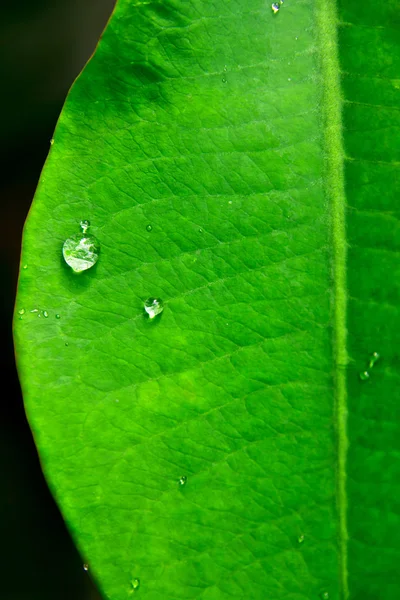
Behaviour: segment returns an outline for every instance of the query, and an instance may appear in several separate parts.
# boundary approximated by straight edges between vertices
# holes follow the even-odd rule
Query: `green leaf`
[[[398,353],[400,280],[398,262],[399,123],[400,23],[396,2],[339,3],[337,14],[333,0],[285,1],[277,14],[262,0],[169,0],[144,2],[120,0],[96,53],[74,85],[61,116],[25,231],[14,329],[18,364],[26,407],[48,481],[84,559],[109,600],[122,600],[134,593],[146,600],[312,599],[317,597],[398,600],[400,591],[397,567],[400,559]],[[93,268],[75,275],[63,260],[61,248],[86,218],[101,246],[100,258]],[[163,299],[164,312],[150,321],[142,307],[148,297]],[[382,357],[370,368],[366,365],[375,350]],[[358,374],[369,368],[369,379],[361,381]]]

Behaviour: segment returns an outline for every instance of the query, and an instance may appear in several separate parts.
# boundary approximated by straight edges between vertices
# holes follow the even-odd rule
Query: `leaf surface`
[[[15,324],[16,351],[26,407],[47,478],[78,546],[108,599],[121,600],[138,593],[144,600],[311,599],[329,593],[329,598],[398,599],[400,590],[395,571],[399,556],[398,457],[399,446],[397,329],[399,324],[397,263],[398,117],[399,35],[394,2],[386,2],[377,15],[375,3],[366,2],[362,14],[348,2],[336,8],[330,0],[285,3],[276,16],[262,0],[175,0],[143,2],[120,0],[96,53],[70,91],[25,229]],[[91,270],[75,275],[63,261],[61,247],[86,218],[101,245],[100,260]],[[142,308],[147,297],[163,298],[163,314],[150,321]],[[365,384],[358,379],[372,350],[382,354]]]

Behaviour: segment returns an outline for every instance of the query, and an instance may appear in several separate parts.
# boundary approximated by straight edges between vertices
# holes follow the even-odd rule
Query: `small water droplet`
[[[89,565],[86,563],[83,564],[83,569],[84,571],[88,571],[89,569]]]
[[[299,544],[303,544],[305,539],[305,538],[304,534],[302,534],[298,536],[298,542]]]
[[[291,78],[288,78],[289,83],[291,80]]]
[[[379,360],[380,356],[378,352],[373,352],[370,357],[368,366],[369,366],[370,369],[374,367],[375,363]]]
[[[325,591],[320,594],[320,596],[321,600],[329,600],[329,593],[326,591]]]
[[[25,313],[25,309],[23,308],[22,308],[17,312],[21,315],[23,315]]]
[[[149,232],[153,231],[152,230],[152,226],[153,225],[149,224],[146,226],[146,230]]]
[[[229,202],[228,200],[228,204],[232,205],[231,204],[233,203],[231,199]]]
[[[225,65],[223,69],[224,72],[227,72],[227,65]]]
[[[202,228],[198,228],[200,229],[198,230],[200,234],[203,234],[203,229]]]
[[[222,83],[226,84],[227,82],[227,80],[224,76],[222,79]]]
[[[67,342],[65,342],[65,346],[68,347],[69,345],[69,343]]]
[[[132,583],[133,592],[134,591],[138,591],[140,587],[140,580],[138,578],[134,578],[131,583]]]
[[[64,242],[62,250],[65,262],[71,267],[74,272],[81,272],[91,268],[95,265],[99,257],[100,247],[98,240],[93,236],[82,233],[71,236]]]
[[[39,309],[35,309],[37,308],[33,309],[29,312],[34,313],[39,313]]]
[[[29,266],[25,264],[23,267],[23,268],[25,271],[28,267]]]
[[[163,301],[159,298],[148,298],[144,303],[144,308],[150,319],[152,319],[163,312],[164,308],[164,306]]]
[[[187,482],[187,476],[183,475],[182,475],[179,480],[179,485],[181,486],[185,486]]]
[[[24,318],[21,316],[20,315],[19,320],[22,320]]]
[[[60,314],[56,314],[55,317],[56,319],[60,319]]]
[[[296,36],[295,39],[296,40],[300,39]]]
[[[279,12],[280,8],[280,3],[279,5],[276,1],[276,3],[272,3],[271,7],[274,14],[277,14]]]
[[[360,380],[364,381],[368,380],[370,376],[368,372],[369,371],[362,371],[364,372],[360,372],[359,375]]]
[[[80,225],[82,232],[83,233],[85,234],[89,228],[90,226],[90,221],[86,220],[82,220],[81,222],[80,220]]]
[[[54,144],[54,140],[55,139],[51,138],[50,143],[50,145],[53,145]]]
[[[47,311],[45,309],[43,312],[43,317],[48,318],[48,316],[49,316]]]

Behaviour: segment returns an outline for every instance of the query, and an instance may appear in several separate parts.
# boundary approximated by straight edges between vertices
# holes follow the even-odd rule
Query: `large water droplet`
[[[90,221],[88,220],[83,220],[80,222],[80,226],[83,234],[87,233],[88,230],[90,226]]]
[[[369,379],[370,377],[368,371],[362,371],[364,372],[360,372],[359,375],[360,380],[365,381]]]
[[[182,475],[179,480],[179,482],[178,482],[180,486],[185,486],[187,482],[187,476],[183,475]]]
[[[138,591],[140,587],[140,580],[138,578],[134,578],[131,583],[132,583],[133,592],[134,591]]]
[[[76,272],[82,272],[94,266],[99,258],[100,246],[98,240],[93,236],[82,233],[74,235],[69,238],[64,242],[62,250],[65,262]]]
[[[369,366],[370,369],[374,367],[375,363],[379,360],[380,356],[378,352],[373,352],[370,357],[368,366]]]
[[[164,306],[163,301],[159,298],[148,298],[144,303],[144,308],[150,319],[152,319],[163,312],[164,308]]]

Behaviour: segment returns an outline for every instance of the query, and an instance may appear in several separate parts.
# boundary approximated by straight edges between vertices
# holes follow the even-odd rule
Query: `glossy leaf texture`
[[[399,311],[398,244],[400,39],[397,3],[339,3],[323,0],[284,1],[277,14],[262,0],[169,0],[144,2],[120,0],[95,54],[72,88],[62,113],[25,230],[14,328],[18,366],[28,415],[48,482],[85,561],[108,600],[123,600],[135,595],[145,600],[312,599],[399,599],[400,585],[396,572],[400,553],[399,480]],[[61,257],[64,240],[78,233],[81,220],[91,220],[90,232],[102,245],[98,262],[85,272],[74,274]],[[162,298],[164,311],[150,320],[143,307],[148,298]],[[367,367],[372,351],[381,355],[372,368]],[[370,377],[362,382],[358,374],[368,369]]]

